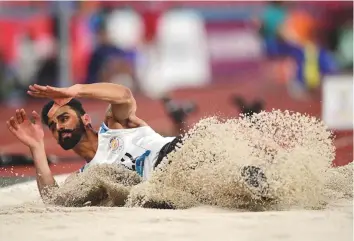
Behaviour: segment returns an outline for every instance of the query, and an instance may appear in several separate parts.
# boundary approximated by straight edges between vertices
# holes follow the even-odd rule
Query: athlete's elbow
[[[128,104],[128,105],[133,103],[134,102],[134,98],[132,93],[130,89],[124,86],[120,86],[120,91],[119,89],[120,94],[118,95],[117,96],[114,104]]]
[[[127,103],[132,104],[134,100],[133,94],[132,93],[130,89],[125,87],[124,94],[124,98]]]

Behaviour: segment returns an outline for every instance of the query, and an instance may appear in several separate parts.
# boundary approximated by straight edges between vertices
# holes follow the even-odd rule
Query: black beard
[[[69,150],[75,147],[80,141],[82,137],[85,132],[85,128],[83,123],[80,119],[79,122],[75,128],[73,130],[67,129],[62,130],[58,131],[59,137],[59,145],[65,150]],[[71,135],[71,137],[66,137],[64,138],[61,136],[65,133],[70,133]]]

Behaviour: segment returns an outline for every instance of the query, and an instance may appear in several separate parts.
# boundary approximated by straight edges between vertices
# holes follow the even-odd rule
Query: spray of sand
[[[335,151],[332,134],[320,120],[306,115],[284,111],[275,110],[271,112],[262,112],[251,117],[241,116],[240,118],[223,120],[216,117],[212,117],[201,120],[184,136],[183,143],[175,152],[170,153],[159,168],[148,182],[141,183],[139,178],[136,174],[121,167],[105,165],[93,167],[86,172],[76,176],[67,181],[62,187],[55,191],[51,202],[58,205],[71,206],[85,206],[89,205],[112,206],[175,208],[186,208],[202,205],[212,205],[228,208],[263,210],[273,209],[278,210],[297,208],[320,209],[334,199],[352,197],[352,164],[339,168],[332,168],[331,164],[335,156]],[[246,184],[241,174],[242,167],[249,165],[256,166],[262,169],[267,179],[267,188],[261,199],[258,191]]]
[[[52,204],[69,207],[98,206],[123,206],[129,194],[131,187],[140,183],[141,179],[136,172],[127,171],[124,167],[118,165],[109,165],[105,164],[90,168],[86,171],[82,173],[72,175],[61,185],[59,189],[53,189],[51,190],[50,198],[45,202]]]

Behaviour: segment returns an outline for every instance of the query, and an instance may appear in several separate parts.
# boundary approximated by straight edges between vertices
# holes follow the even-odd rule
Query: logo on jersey
[[[109,148],[112,152],[116,153],[122,151],[124,146],[124,144],[123,140],[119,137],[115,136],[117,137],[112,137],[109,142]]]

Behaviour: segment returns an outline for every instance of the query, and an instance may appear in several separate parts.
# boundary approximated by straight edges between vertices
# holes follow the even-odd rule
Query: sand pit
[[[139,240],[266,240],[319,240],[324,241],[335,240],[348,241],[353,239],[353,209],[352,197],[353,165],[333,169],[330,164],[334,157],[334,148],[331,134],[321,122],[313,118],[287,112],[274,111],[257,115],[250,119],[219,120],[215,118],[204,119],[189,132],[184,144],[177,152],[171,153],[164,163],[171,163],[161,167],[147,183],[139,183],[136,176],[126,173],[116,166],[103,166],[95,167],[63,184],[53,195],[52,205],[45,206],[39,199],[35,182],[20,184],[0,190],[0,240]],[[254,191],[245,186],[239,168],[249,164],[261,167],[268,179],[269,189],[267,193],[272,201],[253,203],[257,196]],[[161,210],[140,208],[150,201],[167,201],[179,210]],[[103,194],[101,202],[95,202],[99,206],[83,207],[95,193]],[[55,178],[60,182],[64,181],[65,175]],[[122,183],[121,176],[128,180]],[[255,209],[263,211],[255,213]]]
[[[103,207],[66,208],[62,207],[46,207],[40,202],[29,202],[37,199],[38,195],[27,196],[29,190],[35,189],[35,182],[19,186],[0,190],[0,240],[22,241],[21,240],[33,241],[37,240],[94,241],[101,239],[106,241],[115,240],[162,240],[237,240],[241,241],[256,240],[332,241],[334,240],[349,241],[353,240],[353,221],[352,202],[348,200],[342,200],[331,204],[324,210],[295,210],[278,212],[274,211],[260,212],[247,212],[235,210],[229,210],[210,207],[201,207],[182,210],[162,210],[135,208]],[[27,202],[21,204],[25,198]]]

